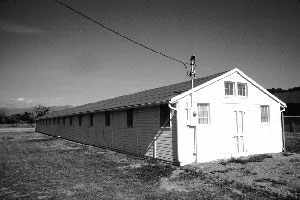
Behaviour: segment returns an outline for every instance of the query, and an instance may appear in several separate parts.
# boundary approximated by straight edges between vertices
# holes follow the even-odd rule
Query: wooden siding
[[[53,124],[53,119],[51,119],[51,125],[47,125],[37,124],[36,131],[54,136],[59,136],[65,139],[81,143],[110,149],[126,153],[151,157],[177,163],[177,136],[176,113],[173,112],[171,116],[171,127],[163,128],[160,127],[160,106],[151,106],[147,107],[137,108],[133,109],[133,127],[127,127],[127,110],[110,111],[110,126],[105,126],[105,116],[104,112],[94,113],[94,121],[93,126],[90,126],[90,114],[81,114],[81,126],[79,126],[79,116],[74,114],[72,126],[68,117],[66,117],[66,122],[63,126],[63,119],[61,116],[59,126],[57,123]]]

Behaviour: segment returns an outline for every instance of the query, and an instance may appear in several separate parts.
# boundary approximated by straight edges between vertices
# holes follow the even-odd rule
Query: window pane
[[[127,109],[127,127],[133,127],[133,109],[129,109],[128,111]]]
[[[246,96],[246,84],[238,84],[238,95],[241,96]]]
[[[234,83],[230,82],[225,82],[225,95],[233,95],[234,93]]]
[[[106,126],[110,126],[110,113],[111,112],[107,111],[105,113],[105,124]]]
[[[209,104],[198,104],[198,123],[201,124],[208,124],[209,122]]]
[[[93,113],[90,113],[90,126],[93,126]]]
[[[261,122],[269,122],[269,115],[270,117],[269,110],[269,106],[263,105],[265,106],[261,106]]]

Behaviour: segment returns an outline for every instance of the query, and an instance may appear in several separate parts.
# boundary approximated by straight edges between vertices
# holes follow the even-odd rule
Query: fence
[[[300,116],[284,116],[284,132],[293,133],[299,133],[300,135]]]

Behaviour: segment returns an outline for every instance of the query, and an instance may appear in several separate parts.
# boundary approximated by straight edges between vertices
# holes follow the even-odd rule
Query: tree
[[[24,114],[19,117],[21,117],[21,121],[24,122],[28,123],[29,124],[34,124],[35,120],[35,115],[31,112],[25,112]]]
[[[6,118],[6,123],[14,125],[12,124],[16,124],[19,123],[20,119],[20,115],[18,114],[13,114],[9,116]]]
[[[5,112],[4,111],[0,111],[0,124],[6,123],[5,122],[7,116]]]
[[[34,112],[34,118],[36,119],[41,117],[49,113],[50,109],[49,107],[44,106],[40,104],[36,106],[35,105]]]

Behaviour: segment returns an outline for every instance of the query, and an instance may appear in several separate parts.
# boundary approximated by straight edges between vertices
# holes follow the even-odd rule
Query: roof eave
[[[170,98],[155,102],[150,102],[142,104],[131,105],[127,106],[118,107],[103,109],[99,109],[91,110],[83,112],[76,112],[59,115],[49,116],[44,116],[38,119],[46,119],[60,117],[66,117],[74,115],[86,114],[91,113],[96,113],[108,111],[122,110],[127,109],[142,107],[152,106],[154,105],[158,105],[162,104],[167,103],[169,102],[171,98]]]

